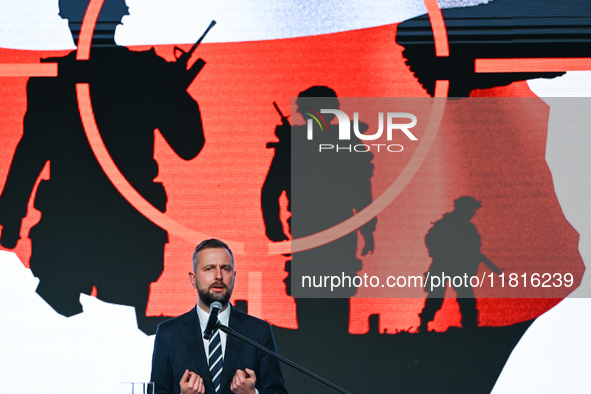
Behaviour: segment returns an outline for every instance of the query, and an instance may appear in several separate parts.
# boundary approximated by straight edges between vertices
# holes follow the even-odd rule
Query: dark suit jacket
[[[151,381],[155,382],[155,394],[180,394],[180,381],[186,369],[196,373],[204,379],[206,394],[215,393],[205,353],[199,321],[195,307],[190,312],[162,323],[158,327],[155,340],[152,364]],[[267,393],[286,393],[279,361],[254,347],[228,334],[225,350],[221,380],[222,393],[231,393],[230,386],[236,370],[248,368],[254,370],[256,375],[256,387],[260,394]],[[246,314],[232,308],[229,321],[230,328],[273,351],[277,351],[269,323]]]

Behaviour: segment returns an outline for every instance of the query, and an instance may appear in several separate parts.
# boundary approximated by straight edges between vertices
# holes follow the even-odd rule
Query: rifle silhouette
[[[481,254],[482,262],[488,267],[495,273],[499,276],[502,272],[504,270],[500,268],[495,264],[487,257],[483,254]]]
[[[174,53],[176,60],[175,65],[178,65],[187,71],[186,77],[188,82],[186,86],[190,85],[204,66],[206,62],[201,58],[197,59],[190,68],[187,68],[190,59],[197,48],[213,26],[217,23],[213,19],[208,27],[198,40],[192,46],[189,51],[185,52],[180,47],[176,46],[174,48]]]
[[[280,116],[282,124],[283,125],[276,128],[275,135],[279,138],[279,142],[270,142],[266,144],[266,148],[277,148],[288,136],[282,133],[280,134],[281,131],[285,132],[286,127],[291,129],[291,125],[288,119],[282,112],[275,101],[273,105]]]
[[[290,126],[291,128],[291,125],[288,120],[288,117],[284,116],[282,112],[275,101],[273,104],[276,110],[280,116],[282,123],[283,126]]]

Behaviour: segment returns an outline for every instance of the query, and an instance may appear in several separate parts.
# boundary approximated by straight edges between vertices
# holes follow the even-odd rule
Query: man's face
[[[198,292],[200,303],[208,308],[211,303],[215,301],[219,301],[225,306],[229,301],[233,290],[234,284],[235,272],[233,268],[233,262],[231,257],[227,250],[223,248],[209,248],[198,251],[197,258],[196,273],[189,273],[189,279],[193,286]]]

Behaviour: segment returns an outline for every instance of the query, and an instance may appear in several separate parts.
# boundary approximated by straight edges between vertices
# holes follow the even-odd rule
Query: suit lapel
[[[222,393],[228,385],[228,391],[237,367],[236,365],[240,354],[242,354],[242,347],[246,344],[241,340],[230,335],[227,335],[226,349],[225,351],[223,368],[221,380]],[[229,321],[229,327],[233,330],[247,337],[249,326],[243,322],[243,318],[232,306]]]
[[[197,313],[195,307],[183,320],[184,326],[183,337],[187,347],[188,351],[192,358],[198,370],[192,372],[198,373],[203,379],[206,386],[211,392],[215,392],[213,385],[212,379],[210,374],[201,334],[201,330]]]

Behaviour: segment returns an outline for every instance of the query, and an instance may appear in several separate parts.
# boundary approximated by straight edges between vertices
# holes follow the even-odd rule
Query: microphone
[[[212,336],[217,328],[218,319],[218,315],[222,309],[222,305],[219,301],[214,301],[210,306],[210,313],[209,317],[204,333],[204,339],[209,340]]]

